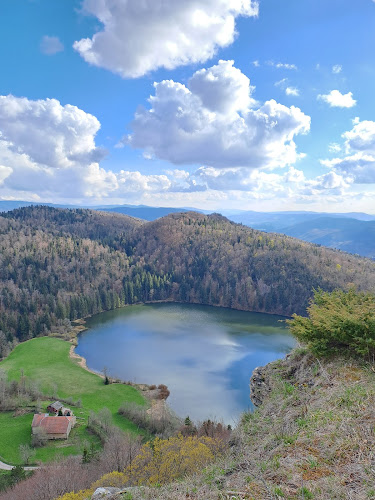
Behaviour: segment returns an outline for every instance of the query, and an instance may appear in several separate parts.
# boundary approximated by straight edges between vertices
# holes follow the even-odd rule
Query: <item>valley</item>
[[[16,496],[24,481],[34,481],[39,491],[60,476],[65,493],[73,487],[62,470],[77,472],[74,489],[90,488],[64,500],[88,498],[97,487],[130,484],[149,488],[158,484],[142,465],[145,453],[150,467],[164,467],[162,456],[153,455],[157,449],[179,449],[188,461],[171,475],[160,476],[164,482],[194,472],[199,463],[189,457],[200,449],[203,467],[230,492],[245,489],[261,497],[264,482],[294,498],[293,488],[283,477],[276,481],[269,476],[281,453],[288,457],[287,447],[303,442],[305,427],[296,427],[284,410],[305,399],[304,388],[316,387],[323,397],[314,403],[317,412],[326,401],[323,379],[330,370],[336,371],[335,364],[312,376],[321,364],[303,350],[307,357],[299,357],[296,341],[279,321],[298,313],[304,316],[315,292],[316,301],[323,293],[354,298],[357,288],[359,307],[375,292],[375,263],[368,259],[309,243],[284,235],[267,233],[235,223],[218,214],[205,215],[197,212],[172,213],[149,223],[123,214],[77,209],[72,210],[32,205],[0,215],[1,250],[0,285],[0,348],[3,395],[0,416],[0,461],[20,465],[30,443],[32,414],[44,411],[53,400],[60,400],[73,411],[78,421],[66,441],[50,441],[30,450],[30,463],[52,464],[35,471],[29,479],[17,475],[19,484],[11,490]],[[267,443],[260,417],[274,438],[260,484],[250,463],[247,468],[253,480],[248,482],[227,465],[233,450],[237,462],[248,452],[260,457],[256,442]],[[163,410],[158,417],[146,412],[151,403],[135,382],[171,385],[171,406],[180,418]],[[276,382],[268,382],[269,374],[259,373],[252,391],[253,403],[262,407],[254,412],[249,400],[248,383],[251,371],[262,363],[272,367]],[[294,381],[281,358],[287,353],[306,365]],[[193,488],[208,499],[217,493],[211,481],[203,474]],[[79,358],[68,356],[72,346],[78,342],[77,354],[86,357],[89,369],[103,373],[102,377],[81,367]],[[151,490],[133,490],[134,497],[156,498]],[[139,479],[132,478],[132,456],[139,465]],[[366,379],[366,401],[372,398],[371,381]],[[215,463],[219,464],[228,480],[218,479]],[[324,463],[324,474],[337,476],[338,472]],[[307,492],[321,488],[321,484],[310,482]],[[282,423],[268,412],[277,407]],[[308,482],[327,476],[311,476],[303,471]],[[232,433],[237,444],[231,452],[229,446]],[[164,488],[159,498],[172,498]],[[304,491],[302,486],[294,490],[297,495]],[[310,434],[314,424],[308,420]],[[160,391],[169,392],[164,385]]]

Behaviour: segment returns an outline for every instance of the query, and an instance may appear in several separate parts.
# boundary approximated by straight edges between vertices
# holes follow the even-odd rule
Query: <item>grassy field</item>
[[[135,402],[139,404],[147,404],[141,393],[133,387],[121,384],[115,384],[105,385],[100,377],[85,370],[69,357],[70,343],[58,339],[45,337],[31,340],[17,346],[11,354],[5,360],[0,363],[0,369],[5,370],[9,379],[19,380],[22,370],[26,377],[39,382],[42,391],[47,398],[42,404],[43,410],[53,398],[51,396],[55,394],[62,399],[71,398],[75,401],[81,399],[82,408],[71,406],[77,418],[77,425],[72,431],[68,441],[50,441],[47,446],[38,449],[33,460],[47,462],[58,456],[82,453],[83,443],[94,443],[95,447],[99,446],[98,440],[86,430],[87,418],[91,409],[96,412],[105,407],[109,409],[112,415],[113,423],[125,431],[138,432],[134,425],[116,413],[123,402]],[[8,463],[15,464],[20,463],[19,450],[19,444],[31,444],[31,425],[33,414],[28,414],[14,417],[12,412],[0,413],[0,459]]]

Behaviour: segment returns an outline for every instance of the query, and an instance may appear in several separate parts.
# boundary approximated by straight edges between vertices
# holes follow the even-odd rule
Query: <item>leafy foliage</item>
[[[154,486],[171,482],[186,475],[199,472],[221,454],[223,450],[223,444],[221,440],[208,437],[183,437],[180,433],[178,436],[167,439],[161,439],[157,438],[152,442],[147,443],[143,445],[139,453],[128,467],[121,473],[113,472],[104,476],[93,485],[95,487],[103,486],[140,485],[145,485]]]
[[[328,355],[333,353],[342,352],[353,354],[373,359],[375,352],[375,295],[368,293],[359,293],[352,289],[347,292],[336,290],[329,294],[319,289],[315,293],[308,309],[308,317],[294,315],[292,320],[287,321],[293,334],[302,342],[306,344],[316,355]]]
[[[17,465],[10,471],[0,471],[0,492],[11,488],[17,484],[18,482],[22,481],[31,475],[33,473],[26,472],[22,466]]]

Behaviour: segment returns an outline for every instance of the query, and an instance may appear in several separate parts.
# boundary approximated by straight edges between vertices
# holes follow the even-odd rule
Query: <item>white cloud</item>
[[[127,171],[121,170],[118,175],[118,191],[122,194],[128,193],[151,192],[157,192],[169,190],[172,184],[170,179],[165,175],[144,175],[137,171]]]
[[[172,149],[178,146],[187,155],[191,155],[191,142],[186,138],[192,136],[193,144],[203,147],[203,153],[216,161],[211,165],[207,163],[192,172],[184,169],[176,169],[150,174],[124,169],[117,173],[103,168],[100,162],[105,153],[94,141],[101,124],[95,117],[71,105],[61,105],[58,101],[49,99],[36,101],[10,96],[0,96],[0,198],[38,200],[57,202],[75,202],[105,200],[118,203],[129,202],[159,204],[162,199],[168,204],[189,205],[232,203],[237,200],[307,202],[330,199],[334,201],[345,195],[352,182],[360,182],[360,170],[355,172],[338,159],[331,160],[329,172],[314,179],[307,179],[302,171],[292,166],[284,173],[263,171],[254,164],[265,167],[291,164],[298,156],[292,141],[295,134],[307,131],[310,121],[299,109],[284,107],[272,100],[259,107],[252,108],[250,82],[228,62],[195,74],[193,79],[201,97],[180,84],[165,81],[151,101],[155,114],[163,117],[159,139],[166,141],[173,133],[184,139],[172,145]],[[373,145],[374,122],[362,122],[358,120],[353,125],[353,129],[344,135],[347,148],[360,150],[357,154],[362,162],[366,161],[367,174]],[[218,87],[212,92],[216,97],[213,102],[208,100],[210,79],[217,85],[220,80],[225,87],[232,89],[233,103],[227,106],[231,94]],[[217,151],[213,147],[217,133],[221,134]],[[153,138],[155,131],[146,127],[145,132]],[[165,135],[165,119],[172,127]],[[164,99],[155,106],[155,101],[161,94]],[[203,136],[203,142],[198,143],[198,136]],[[203,107],[202,99],[210,109]],[[238,166],[242,161],[246,167]]]
[[[277,87],[279,87],[284,90],[285,94],[288,96],[299,96],[300,94],[299,90],[297,87],[291,86],[289,84],[289,80],[288,78],[284,78],[274,83],[276,84],[273,84]]]
[[[342,66],[337,64],[332,67],[332,73],[334,74],[338,74],[342,72]]]
[[[334,172],[330,172],[312,179],[306,179],[303,171],[290,167],[288,171],[283,174],[268,173],[257,170],[249,171],[245,169],[238,168],[226,169],[217,169],[210,167],[201,167],[194,173],[194,177],[198,179],[198,182],[202,182],[210,189],[221,191],[244,191],[250,194],[256,199],[293,198],[315,196],[323,196],[332,195],[337,196],[342,195],[351,183],[342,176]]]
[[[306,116],[300,109],[293,106],[287,107],[271,100],[256,108],[251,96],[250,80],[233,66],[233,61],[220,61],[217,66],[195,73],[187,86],[170,80],[154,84],[156,94],[149,98],[151,109],[139,108],[131,125],[133,132],[123,141],[133,147],[143,149],[150,154],[178,165],[185,164],[201,164],[218,168],[238,167],[257,168],[272,168],[293,164],[299,158],[294,140],[295,135],[307,133],[310,127],[310,117]]]
[[[342,148],[341,147],[338,143],[330,143],[328,146],[328,148],[329,152],[334,153],[338,153],[340,152]]]
[[[375,154],[375,121],[360,121],[357,118],[354,122],[354,126],[352,130],[347,132],[342,135],[346,141],[346,145],[349,149],[360,152],[363,152],[367,154]]]
[[[299,68],[294,64],[284,63],[271,61],[267,61],[267,64],[278,69],[296,70]]]
[[[318,99],[323,101],[330,105],[330,107],[350,108],[356,105],[357,101],[353,99],[353,95],[351,91],[346,94],[342,94],[339,90],[332,90],[329,94],[323,95],[322,94],[318,95]]]
[[[247,109],[254,103],[250,96],[253,89],[250,85],[250,79],[238,69],[233,66],[234,61],[219,61],[218,64],[208,69],[202,69],[196,72],[189,81],[189,88],[192,93],[199,97],[202,103],[203,107],[210,111],[218,113],[227,114]]]
[[[274,83],[276,84],[273,84],[277,87],[285,88],[287,85],[289,80],[287,79],[289,78],[284,78],[280,80]]]
[[[291,96],[298,96],[300,95],[299,90],[298,88],[294,87],[287,87],[285,90],[286,95]]]
[[[40,49],[43,54],[48,55],[53,55],[64,50],[64,46],[58,37],[45,35],[42,39],[40,45]]]
[[[10,167],[2,165],[0,165],[0,185],[2,185],[3,184],[5,179],[10,176],[13,171],[14,170]]]
[[[336,158],[332,160],[322,160],[321,163],[329,168],[331,168],[336,172],[345,177],[349,181],[354,182],[357,184],[371,184],[375,183],[375,156],[361,153],[354,153],[356,154],[349,155],[343,158]]]
[[[260,64],[258,60],[255,60],[251,63],[255,66],[253,67],[260,67]]]
[[[71,105],[62,106],[57,100],[51,99],[34,101],[9,95],[0,97],[0,164],[12,171],[6,178],[3,184],[10,189],[28,192],[63,193],[80,194],[91,193],[105,185],[115,182],[112,174],[99,167],[98,163],[106,153],[95,145],[95,136],[100,127],[98,120],[93,116]]]
[[[207,188],[200,186],[194,187],[195,180],[174,173],[157,175],[145,175],[139,172],[123,170],[115,173],[100,166],[100,161],[106,153],[95,144],[95,137],[100,127],[99,121],[93,116],[74,106],[69,105],[63,106],[56,100],[52,99],[33,101],[26,98],[18,98],[10,95],[0,97],[0,198],[36,200],[41,199],[53,201],[62,200],[102,199],[109,196],[119,198],[125,196],[130,199],[152,193],[159,193],[171,191],[201,190]]]
[[[74,43],[74,47],[88,63],[108,69],[126,78],[140,77],[151,71],[161,67],[172,69],[182,65],[206,61],[215,55],[218,49],[230,45],[236,37],[235,23],[237,16],[258,16],[258,3],[253,0],[194,0],[181,2],[173,0],[83,0],[83,11],[96,17],[103,25],[103,29],[90,38],[83,39]]]
[[[344,148],[346,155],[342,158],[335,158],[331,160],[322,160],[321,163],[325,166],[333,170],[350,181],[359,184],[370,184],[375,183],[375,122],[371,121],[360,121],[358,117],[353,122],[353,126],[352,130],[345,132],[342,136],[345,140]]]

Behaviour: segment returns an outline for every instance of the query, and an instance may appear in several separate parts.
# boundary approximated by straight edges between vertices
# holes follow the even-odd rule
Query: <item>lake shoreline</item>
[[[133,387],[142,393],[142,394],[151,404],[149,410],[147,410],[150,414],[155,415],[161,414],[166,405],[166,400],[159,398],[160,391],[158,388],[152,389],[156,385],[154,384],[134,383],[130,381],[126,381],[118,378],[113,379],[109,375],[110,384],[118,384],[127,385]],[[104,380],[105,379],[105,375],[88,367],[86,358],[75,352],[76,344],[71,344],[69,352],[69,356],[72,361],[76,361],[79,366],[88,372],[97,376]]]
[[[208,304],[200,302],[182,301],[177,301],[173,299],[165,299],[161,300],[149,301],[142,302],[138,302],[131,304],[125,304],[120,307],[103,311],[80,318],[71,321],[75,323],[82,325],[86,325],[86,320],[94,317],[100,314],[119,310],[124,309],[129,307],[146,305],[163,304],[168,304],[187,305],[198,306],[211,307],[217,309],[249,313],[272,316],[278,316],[286,319],[290,319],[293,317],[278,313],[262,311],[249,310],[223,306],[212,304]],[[83,331],[89,329],[85,326],[77,335]]]

